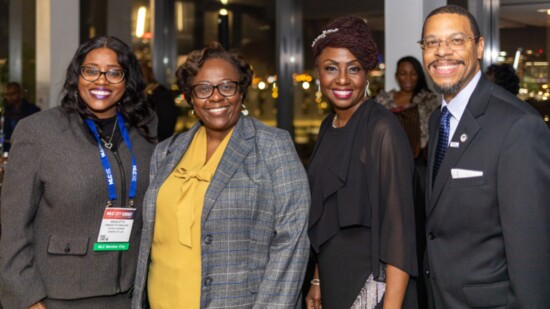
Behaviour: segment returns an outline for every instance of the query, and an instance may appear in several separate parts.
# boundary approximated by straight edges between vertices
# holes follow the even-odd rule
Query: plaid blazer
[[[243,116],[238,122],[205,196],[201,221],[201,254],[202,258],[201,291],[201,308],[294,308],[297,304],[309,253],[309,241],[307,237],[307,224],[310,201],[310,192],[306,173],[296,153],[293,142],[286,131],[266,126],[254,119]],[[201,123],[197,123],[191,130],[163,142],[156,147],[151,164],[151,182],[145,198],[142,235],[134,293],[133,308],[147,308],[147,273],[154,228],[155,206],[159,189],[183,156]]]

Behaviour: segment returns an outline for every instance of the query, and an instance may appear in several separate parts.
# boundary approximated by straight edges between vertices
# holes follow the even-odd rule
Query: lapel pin
[[[462,134],[460,137],[460,141],[462,142],[466,142],[468,138],[467,134]]]

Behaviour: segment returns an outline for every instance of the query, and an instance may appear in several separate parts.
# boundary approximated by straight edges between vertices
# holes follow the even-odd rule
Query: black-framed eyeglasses
[[[224,81],[216,85],[204,84],[196,84],[191,87],[194,95],[200,99],[205,99],[210,97],[213,93],[216,88],[220,94],[225,97],[230,97],[236,94],[238,87],[239,83],[235,81]]]
[[[89,66],[80,66],[80,74],[85,81],[93,82],[97,81],[101,75],[104,75],[107,81],[111,83],[116,84],[121,82],[125,79],[125,74],[124,70],[118,69],[113,69],[106,71],[102,71],[95,67]]]
[[[433,50],[439,48],[442,42],[446,43],[447,47],[455,51],[462,50],[466,48],[466,42],[470,40],[477,40],[479,37],[466,36],[461,34],[457,34],[448,37],[443,40],[435,38],[426,38],[421,40],[417,42],[420,46],[423,51],[429,50]]]

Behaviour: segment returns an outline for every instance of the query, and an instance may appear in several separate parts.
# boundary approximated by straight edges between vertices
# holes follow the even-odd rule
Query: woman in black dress
[[[383,107],[368,97],[368,86],[367,73],[377,65],[377,48],[369,28],[364,20],[354,15],[335,19],[325,26],[322,33],[313,42],[312,46],[319,75],[320,89],[330,103],[334,111],[322,122],[318,139],[308,169],[312,198],[309,227],[309,235],[315,255],[316,266],[312,284],[306,299],[308,308],[382,308],[412,307],[405,300],[409,277],[417,274],[415,245],[413,195],[412,191],[413,161],[406,135],[395,117]]]

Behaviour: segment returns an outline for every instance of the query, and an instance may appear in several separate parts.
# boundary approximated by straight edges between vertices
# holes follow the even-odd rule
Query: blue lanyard
[[[90,119],[86,119],[87,124],[98,143],[101,162],[105,171],[109,194],[109,200],[108,205],[111,205],[113,201],[117,198],[111,167],[109,160],[101,144],[100,138],[94,121]],[[136,195],[137,187],[137,165],[135,157],[133,153],[130,139],[128,131],[125,125],[124,120],[121,114],[117,112],[118,124],[122,137],[126,144],[130,152],[132,160],[132,173],[131,177],[129,194],[130,206],[133,207],[133,201]]]

